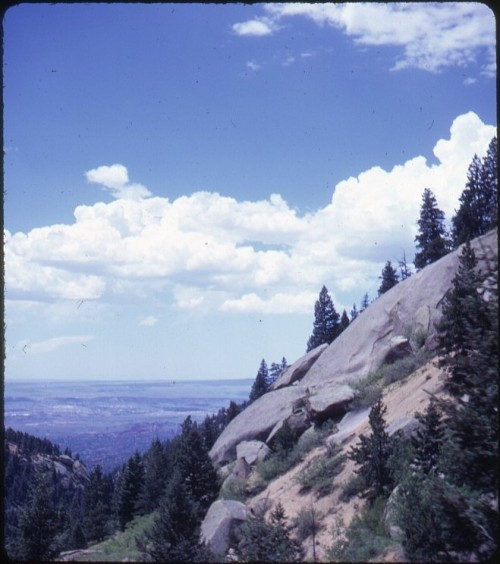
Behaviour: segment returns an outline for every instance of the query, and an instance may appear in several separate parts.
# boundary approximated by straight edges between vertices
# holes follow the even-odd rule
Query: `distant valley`
[[[247,400],[252,380],[240,380],[194,381],[129,381],[107,382],[98,381],[56,382],[5,382],[4,403],[4,426],[49,439],[64,449],[69,448],[74,455],[78,454],[90,469],[99,463],[106,472],[123,463],[136,449],[143,453],[156,437],[165,440],[176,434],[182,421],[189,415],[195,420],[200,421],[207,415],[227,406],[231,400],[238,402]]]

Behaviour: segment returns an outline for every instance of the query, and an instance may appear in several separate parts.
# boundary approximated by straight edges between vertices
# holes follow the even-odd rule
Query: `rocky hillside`
[[[354,462],[346,458],[325,478],[318,469],[328,467],[333,452],[339,460],[368,430],[369,399],[365,396],[377,386],[370,386],[376,374],[384,403],[387,408],[386,418],[389,435],[401,430],[408,436],[419,426],[414,414],[425,409],[432,395],[443,395],[443,383],[433,358],[436,345],[436,323],[440,320],[442,303],[456,274],[461,250],[458,249],[400,283],[376,300],[329,346],[323,345],[300,358],[281,375],[270,391],[250,405],[227,426],[209,452],[225,480],[222,490],[227,499],[214,502],[202,526],[202,535],[215,552],[224,553],[227,549],[233,525],[244,520],[264,505],[270,506],[281,503],[290,522],[296,521],[306,510],[313,511],[316,523],[315,546],[307,532],[298,536],[309,559],[322,559],[336,538],[340,539],[354,516],[358,514],[365,502],[359,496],[349,499],[343,491],[354,474]],[[291,433],[299,444],[309,444],[293,464],[279,475],[265,481],[256,469],[270,455],[278,440]],[[472,242],[480,270],[488,272],[498,254],[497,234],[495,230]],[[402,555],[397,545],[383,557],[387,561],[401,559]],[[385,520],[387,531],[397,539],[397,533],[388,516]]]

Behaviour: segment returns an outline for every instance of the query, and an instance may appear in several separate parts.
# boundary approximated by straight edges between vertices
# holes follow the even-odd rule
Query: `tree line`
[[[483,235],[498,225],[497,137],[491,140],[486,154],[482,160],[475,154],[468,169],[466,186],[459,199],[460,205],[451,220],[451,234],[446,229],[444,212],[439,208],[436,198],[431,189],[424,188],[418,223],[418,232],[415,238],[416,252],[413,263],[417,271],[438,260],[467,241]],[[345,310],[339,317],[327,288],[323,286],[314,307],[313,331],[307,343],[306,353],[324,343],[331,344],[340,334],[369,304],[369,298],[367,292],[363,297],[359,312],[354,303],[350,320]],[[405,252],[402,257],[398,262],[399,273],[390,260],[386,262],[379,278],[381,282],[377,292],[379,297],[400,282],[411,276],[411,271],[407,263]]]

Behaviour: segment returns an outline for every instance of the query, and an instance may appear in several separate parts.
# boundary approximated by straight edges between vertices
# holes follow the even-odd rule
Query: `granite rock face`
[[[242,458],[251,466],[256,464],[261,461],[265,459],[270,452],[271,452],[268,446],[264,442],[255,440],[249,441],[243,441],[237,445],[236,452],[236,458],[238,459]]]
[[[273,385],[270,391],[251,404],[225,428],[210,451],[210,455],[215,463],[222,464],[236,459],[238,443],[255,440],[269,442],[285,420],[293,421],[293,414],[306,426],[310,421],[322,421],[329,418],[339,418],[344,414],[355,395],[353,385],[378,369],[385,363],[391,363],[408,355],[423,346],[430,350],[435,349],[437,332],[436,323],[441,319],[441,306],[456,273],[461,252],[459,248],[395,286],[371,303],[340,335],[333,343],[316,348],[299,359],[283,372]],[[484,272],[494,269],[493,259],[497,256],[497,229],[471,242],[479,262],[478,267]],[[401,422],[401,429],[412,428],[412,421]]]
[[[218,500],[211,505],[201,525],[201,539],[215,555],[224,556],[228,549],[230,540],[234,525],[247,519],[250,515],[250,511],[242,502],[231,500]]]
[[[312,350],[304,356],[295,361],[292,365],[285,369],[275,382],[271,385],[270,390],[275,390],[293,384],[298,381],[304,376],[328,346],[327,344],[323,344]]]

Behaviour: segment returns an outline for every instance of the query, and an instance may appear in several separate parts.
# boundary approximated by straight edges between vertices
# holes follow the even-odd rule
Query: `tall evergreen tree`
[[[423,194],[419,221],[418,219],[419,232],[415,238],[417,249],[419,249],[415,256],[414,262],[416,269],[421,269],[437,260],[449,252],[449,244],[444,224],[444,213],[438,208],[435,196],[430,189],[426,188]]]
[[[110,493],[108,488],[100,465],[97,465],[90,475],[90,481],[85,490],[85,510],[84,527],[85,535],[88,540],[93,540],[102,541],[107,531],[107,523],[109,519],[110,509]]]
[[[243,522],[237,530],[238,542],[236,549],[238,559],[244,562],[289,562],[298,561],[300,556],[299,546],[290,536],[289,528],[286,524],[286,517],[282,506],[279,502],[270,515],[270,519],[266,520],[263,512],[259,512],[253,517]]]
[[[126,524],[131,521],[133,517],[139,513],[139,502],[143,485],[144,474],[144,470],[140,453],[137,451],[129,459],[125,466],[122,477],[118,497],[118,506],[117,508],[118,518],[121,530],[124,530]]]
[[[280,363],[272,363],[269,371],[268,382],[266,388],[268,389],[278,378],[282,372],[286,369],[288,365],[285,356]]]
[[[387,261],[382,271],[381,276],[378,278],[381,279],[381,284],[378,290],[378,294],[379,296],[386,292],[398,283],[398,275],[396,271],[392,266],[391,261]]]
[[[57,544],[58,525],[57,512],[53,499],[53,491],[52,480],[49,472],[40,470],[35,473],[33,482],[30,490],[28,503],[21,511],[19,518],[19,524],[15,558],[20,560],[37,561],[50,561],[57,555],[59,548]]]
[[[412,436],[411,441],[415,455],[413,462],[420,472],[427,474],[437,469],[444,439],[444,423],[443,425],[441,410],[436,399],[432,396],[425,413],[415,413],[415,418],[419,421],[420,426]]]
[[[323,344],[330,344],[339,335],[339,315],[336,311],[334,305],[326,287],[324,285],[320,292],[319,297],[315,304],[314,317],[313,332],[307,343],[307,352]]]
[[[160,562],[183,562],[204,561],[198,558],[198,554],[202,552],[202,548],[199,543],[200,514],[198,505],[191,495],[190,489],[176,469],[170,479],[164,494],[161,500],[157,515],[151,528],[146,531],[143,536],[136,539],[138,549],[147,554],[150,560]]]
[[[370,302],[369,301],[369,297],[368,293],[365,293],[363,297],[361,302],[359,314],[360,313],[364,311],[368,308]]]
[[[360,442],[356,445],[352,446],[348,454],[349,458],[357,463],[359,467],[355,472],[364,477],[367,489],[367,493],[370,499],[374,499],[379,496],[388,494],[389,490],[392,485],[392,478],[389,463],[389,459],[393,450],[393,441],[385,429],[386,425],[384,417],[387,410],[380,398],[377,403],[371,408],[369,415],[369,421],[371,429],[371,435],[367,436],[363,435],[359,436]]]
[[[139,498],[138,505],[141,513],[149,513],[153,511],[157,508],[166,485],[166,477],[169,472],[169,461],[165,450],[160,440],[157,438],[153,440],[149,449],[143,458],[144,474],[143,486]]]
[[[340,319],[339,330],[339,334],[345,330],[349,325],[350,321],[346,311],[344,308],[342,315]]]
[[[172,441],[172,470],[178,472],[186,487],[192,500],[198,507],[203,516],[217,496],[220,486],[217,473],[209,456],[208,451],[196,423],[188,416],[182,425],[181,434]]]
[[[266,393],[268,389],[269,375],[268,369],[266,361],[262,358],[259,369],[254,382],[252,386],[249,398],[249,402],[253,402],[260,397]]]
[[[452,237],[455,248],[467,241],[484,234],[497,225],[497,215],[498,211],[497,196],[498,187],[497,174],[497,140],[495,136],[491,142],[486,155],[482,162],[475,154],[468,170],[466,186],[460,197],[460,206],[452,220]]]

